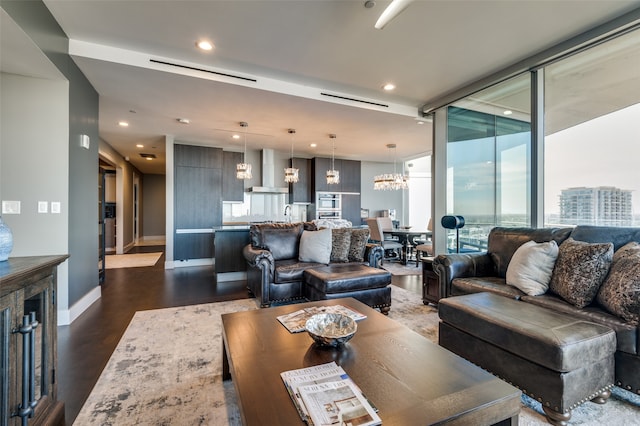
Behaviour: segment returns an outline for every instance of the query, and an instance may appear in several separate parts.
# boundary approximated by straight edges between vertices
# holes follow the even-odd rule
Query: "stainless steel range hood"
[[[288,187],[279,187],[275,185],[275,160],[274,151],[271,149],[263,149],[261,152],[261,186],[254,186],[247,189],[247,192],[267,194],[285,194],[289,193]]]

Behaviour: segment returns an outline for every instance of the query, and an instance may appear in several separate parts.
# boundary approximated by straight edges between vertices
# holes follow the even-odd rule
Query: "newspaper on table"
[[[315,426],[348,425],[372,426],[381,424],[381,420],[369,403],[359,391],[350,379],[336,381],[298,387],[298,391],[304,403]]]
[[[287,314],[276,317],[278,320],[289,332],[294,333],[305,331],[305,326],[307,319],[316,314],[321,313],[338,313],[349,316],[356,321],[358,321],[366,318],[366,315],[347,307],[340,305],[332,305],[328,306],[312,306]]]
[[[301,390],[311,386],[323,385],[329,383],[342,383],[339,392],[332,388],[326,389],[335,395],[339,394],[343,396],[349,394],[347,398],[338,398],[337,403],[332,405],[328,401],[322,404],[326,404],[323,409],[331,411],[334,415],[328,416],[336,421],[330,424],[336,424],[338,417],[345,420],[351,418],[352,424],[355,415],[363,413],[362,408],[368,415],[371,410],[374,414],[378,411],[366,398],[360,389],[352,380],[341,367],[334,362],[315,366],[282,372],[281,377],[290,396],[301,418],[309,425],[322,426],[327,417],[326,415],[315,415],[310,411],[317,410],[319,395],[315,395],[319,390],[315,388],[310,389],[307,396],[308,402],[304,402]],[[364,425],[374,425],[379,423],[369,423],[368,416],[361,418],[365,420]],[[349,390],[343,388],[345,382],[350,383]],[[350,394],[356,394],[356,399],[349,400],[354,397]],[[376,414],[371,420],[379,419]],[[342,415],[336,416],[342,409]],[[309,409],[307,404],[311,404],[311,408]],[[357,422],[353,424],[361,424]]]

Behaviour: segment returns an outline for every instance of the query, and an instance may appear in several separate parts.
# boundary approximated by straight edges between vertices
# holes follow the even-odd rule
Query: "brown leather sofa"
[[[640,395],[640,327],[608,312],[595,301],[581,310],[550,292],[537,296],[529,296],[514,287],[507,285],[505,280],[507,268],[512,257],[517,248],[527,241],[545,242],[555,240],[558,245],[570,237],[578,241],[593,243],[613,243],[614,251],[631,241],[640,242],[640,228],[578,226],[574,228],[495,228],[490,232],[488,240],[488,249],[486,253],[471,253],[438,255],[433,262],[434,271],[438,275],[441,294],[446,297],[484,292],[496,294],[525,303],[542,307],[573,316],[578,320],[587,321],[608,327],[616,333],[615,372],[615,385]],[[482,365],[489,370],[493,370],[491,365]],[[494,363],[501,363],[505,360],[495,359]],[[528,374],[526,370],[520,374]]]
[[[363,262],[333,263],[328,264],[299,261],[299,245],[303,230],[313,231],[317,229],[313,222],[302,222],[289,224],[282,223],[260,224],[254,224],[250,226],[250,244],[244,247],[243,254],[247,263],[247,286],[251,294],[259,299],[261,307],[268,307],[272,304],[286,303],[303,299],[308,292],[305,288],[305,270],[313,268],[333,268],[339,272],[340,266],[351,265],[367,265],[378,269],[384,254],[382,247],[376,244],[366,243]],[[390,295],[388,300],[371,299],[371,289],[355,286],[360,288],[344,296],[357,298],[373,307],[386,308],[390,305]],[[349,267],[350,280],[366,280],[369,268],[360,268],[360,273]]]

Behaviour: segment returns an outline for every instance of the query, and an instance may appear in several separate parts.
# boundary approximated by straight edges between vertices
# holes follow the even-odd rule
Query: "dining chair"
[[[426,256],[433,256],[433,250],[432,237],[429,237],[427,241],[421,243],[415,246],[416,254],[416,267],[420,265],[421,259],[421,255],[426,254]],[[428,222],[427,229],[429,231],[433,231],[432,218],[430,218]]]
[[[392,219],[388,216],[384,216],[382,217],[378,217],[376,218],[377,220],[380,224],[383,230],[386,229],[393,229],[394,225]],[[391,235],[385,235],[383,234],[384,241],[385,240],[398,240],[398,238]]]
[[[378,219],[383,219],[378,217],[378,218],[367,218],[367,224],[370,230],[370,239],[378,243],[383,247],[385,254],[385,259],[401,259],[401,251],[403,246],[399,242],[391,240],[385,240],[384,235],[382,223],[384,223]],[[395,253],[395,256],[390,256],[387,254],[391,252]]]

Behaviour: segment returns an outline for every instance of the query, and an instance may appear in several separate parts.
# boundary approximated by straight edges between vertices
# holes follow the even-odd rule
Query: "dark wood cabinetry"
[[[425,305],[429,303],[437,304],[439,302],[440,296],[439,280],[433,269],[433,257],[427,257],[422,259],[422,273],[423,279],[422,298]]]
[[[315,157],[312,162],[313,166],[313,175],[314,179],[313,186],[315,192],[345,192],[360,193],[361,179],[361,161],[336,159],[334,164],[335,168],[340,174],[340,182],[337,184],[327,184],[326,179],[326,171],[331,168],[331,158]],[[315,194],[312,195],[315,199]]]
[[[174,148],[174,223],[175,229],[174,242],[174,260],[183,260],[209,258],[213,258],[213,243],[212,230],[214,226],[220,226],[222,222],[223,176],[223,161],[224,155],[222,149],[217,148],[182,145],[176,144]]]
[[[299,179],[297,183],[289,183],[289,203],[312,203],[312,184],[313,180],[312,171],[312,159],[294,158],[289,161],[290,167],[294,167],[299,169]]]
[[[247,265],[242,253],[243,249],[250,241],[248,228],[235,228],[231,227],[223,228],[215,230],[214,234],[215,248],[215,274],[233,272],[241,272],[246,271]]]
[[[342,218],[347,220],[351,222],[354,226],[358,226],[361,221],[360,211],[361,205],[361,196],[358,194],[342,194]]]
[[[65,425],[64,404],[57,400],[57,385],[55,380],[57,363],[57,310],[55,292],[57,288],[57,266],[69,256],[56,256],[16,257],[0,263],[0,425],[14,426],[25,424],[34,425]]]
[[[236,165],[242,162],[242,158],[243,154],[239,152],[234,152],[224,151],[223,154],[222,179],[222,200],[227,201],[244,202],[244,180],[236,178]]]

